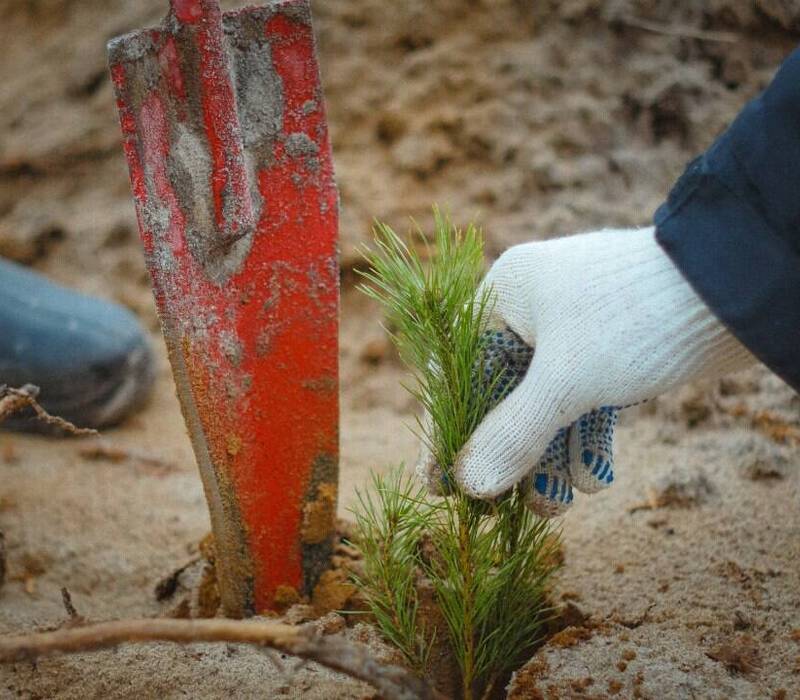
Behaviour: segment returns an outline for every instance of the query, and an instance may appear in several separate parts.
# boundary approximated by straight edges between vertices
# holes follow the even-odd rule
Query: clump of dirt
[[[738,467],[739,471],[744,478],[754,481],[763,481],[772,482],[784,480],[790,473],[793,467],[792,460],[792,451],[781,445],[764,439],[759,436],[748,436],[742,439],[739,445],[739,458]]]
[[[323,572],[312,594],[312,603],[314,608],[320,615],[330,610],[341,610],[346,609],[348,603],[356,593],[356,587],[350,582],[348,571],[341,569],[334,569]]]
[[[304,507],[303,515],[302,536],[304,543],[311,544],[317,544],[325,541],[329,536],[336,516],[337,484],[322,483],[317,486],[316,499],[308,501]]]
[[[337,530],[334,540],[334,553],[330,559],[329,568],[323,571],[310,597],[302,595],[298,590],[290,586],[281,586],[275,596],[276,611],[265,613],[280,617],[284,613],[291,624],[317,620],[334,612],[353,609],[352,601],[356,596],[357,590],[350,580],[350,571],[359,558],[358,551],[344,543],[342,532]],[[213,535],[209,533],[197,544],[197,554],[157,582],[153,593],[159,602],[174,601],[177,595],[177,602],[168,614],[174,617],[211,618],[221,614],[221,602],[216,573],[217,562]],[[349,533],[349,525],[339,520],[345,531]]]
[[[702,470],[695,469],[675,469],[662,476],[649,486],[647,492],[649,505],[654,509],[661,508],[689,508],[699,506],[706,502],[714,493],[714,487]]]
[[[293,605],[300,603],[301,597],[297,589],[291,586],[281,585],[276,590],[274,598],[274,603],[278,611],[282,611],[285,610]]]
[[[549,670],[549,666],[545,660],[538,658],[529,662],[513,675],[507,696],[508,700],[545,700],[545,691],[540,688],[540,684],[545,681]]]
[[[751,673],[761,666],[759,647],[750,635],[743,634],[724,641],[712,648],[707,654],[712,659],[723,664],[730,672],[745,674]]]
[[[584,627],[574,627],[570,626],[550,637],[548,643],[554,646],[566,648],[575,646],[581,642],[589,639],[592,635],[591,629]]]

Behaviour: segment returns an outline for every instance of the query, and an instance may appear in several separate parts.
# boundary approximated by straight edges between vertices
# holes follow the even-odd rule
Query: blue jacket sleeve
[[[800,392],[800,48],[791,53],[765,91],[745,107],[735,121],[706,152],[691,162],[655,215],[658,242],[714,313],[750,351],[796,390]]]

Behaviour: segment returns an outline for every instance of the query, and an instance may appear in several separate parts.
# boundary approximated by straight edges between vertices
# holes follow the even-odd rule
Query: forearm
[[[768,88],[760,96],[748,104],[728,130],[705,153],[691,163],[655,216],[658,242],[711,310],[750,351],[796,389],[800,390],[800,208],[800,48],[788,58]]]

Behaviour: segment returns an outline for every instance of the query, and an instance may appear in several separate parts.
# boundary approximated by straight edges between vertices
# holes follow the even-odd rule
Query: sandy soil
[[[354,253],[375,215],[403,228],[410,214],[426,223],[430,204],[437,200],[464,221],[477,213],[486,230],[491,256],[515,242],[607,226],[645,224],[688,158],[703,148],[765,81],[800,37],[800,12],[784,2],[571,0],[529,3],[521,0],[444,0],[389,3],[371,0],[314,3],[342,206],[342,515],[370,470],[415,457],[415,442],[403,425],[413,417],[414,406],[398,385],[403,373],[378,326],[375,310],[352,290]],[[0,65],[0,253],[34,266],[58,280],[126,304],[142,317],[159,349],[160,377],[153,400],[143,412],[103,438],[111,444],[157,457],[164,463],[87,461],[80,442],[0,434],[0,524],[8,549],[9,579],[0,592],[0,632],[47,628],[65,621],[60,589],[67,586],[80,613],[92,620],[166,613],[176,601],[157,602],[152,591],[156,581],[192,556],[209,527],[203,497],[162,347],[139,245],[105,63],[104,42],[115,34],[159,20],[162,3],[88,0],[5,0],[0,31],[5,54]],[[800,697],[800,465],[798,397],[763,369],[713,385],[688,387],[625,416],[617,439],[619,481],[610,492],[579,500],[563,524],[566,563],[556,594],[575,607],[576,622],[541,649],[512,684],[514,697],[779,698]],[[239,648],[151,646],[0,668],[0,697],[372,697],[371,689],[313,666],[281,674],[261,653]],[[712,32],[701,41],[646,29],[640,20],[686,34],[685,26]]]

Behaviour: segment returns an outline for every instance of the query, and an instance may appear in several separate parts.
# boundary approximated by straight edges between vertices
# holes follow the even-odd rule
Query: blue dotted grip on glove
[[[549,517],[562,514],[573,501],[573,486],[584,493],[594,493],[610,485],[614,480],[613,459],[613,433],[618,417],[618,407],[605,406],[584,414],[572,425],[559,430],[524,485],[529,491],[528,502],[538,514]],[[476,368],[476,381],[488,382],[495,381],[492,393],[492,407],[498,403],[519,385],[526,374],[535,350],[528,345],[511,329],[487,331],[483,336],[484,354],[480,368]]]
[[[618,419],[618,408],[606,406],[580,417],[571,428],[570,446],[572,483],[579,490],[585,493],[594,493],[610,485],[614,481],[613,458],[613,432]]]

